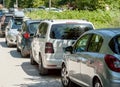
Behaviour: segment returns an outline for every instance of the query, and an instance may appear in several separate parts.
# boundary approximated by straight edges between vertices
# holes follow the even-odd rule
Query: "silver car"
[[[62,64],[61,76],[61,80],[64,87],[69,87],[73,85],[73,83],[75,83],[81,86],[86,87],[120,87],[120,28],[116,29],[101,29],[88,31],[78,38],[76,42],[71,46],[64,48],[65,53],[64,58],[64,60]]]
[[[93,30],[94,28],[93,24],[91,22],[84,20],[70,20],[67,19],[63,20],[47,20],[41,21],[41,22],[38,29],[37,28],[37,32],[32,41],[31,46],[31,52],[30,54],[31,64],[39,64],[39,72],[41,75],[45,75],[48,74],[49,70],[52,69],[61,69],[61,66],[63,58],[63,51],[62,47],[65,47],[70,45],[73,44],[76,39],[83,33],[89,30]]]
[[[14,20],[10,20],[10,23],[9,21],[8,25],[5,30],[5,40],[7,44],[8,47],[14,45],[16,45],[16,40],[17,42],[16,36],[17,36],[19,32],[18,29],[20,29],[22,24],[22,19],[12,19]]]

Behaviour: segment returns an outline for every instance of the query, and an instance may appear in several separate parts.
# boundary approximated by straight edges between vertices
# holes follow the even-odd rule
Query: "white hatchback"
[[[94,28],[92,23],[85,20],[45,20],[40,23],[39,28],[32,42],[31,47],[30,60],[31,58],[31,64],[39,64],[39,70],[40,74],[44,75],[47,74],[49,69],[61,69],[61,65],[63,60],[63,48],[67,46],[69,46],[74,43],[74,42],[80,35],[86,31],[91,30],[95,29]]]

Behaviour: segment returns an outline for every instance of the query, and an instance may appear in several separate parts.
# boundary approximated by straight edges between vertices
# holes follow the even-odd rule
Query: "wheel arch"
[[[92,87],[94,87],[94,82],[97,80],[99,80],[102,86],[103,87],[103,85],[102,81],[98,76],[94,76],[92,82]]]

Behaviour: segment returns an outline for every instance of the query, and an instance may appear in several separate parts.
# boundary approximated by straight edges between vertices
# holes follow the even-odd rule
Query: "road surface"
[[[22,58],[19,52],[16,51],[16,47],[7,47],[5,43],[5,38],[0,38],[0,87],[62,87],[62,85],[60,79],[60,73],[59,73],[56,71],[52,71],[49,75],[45,76],[40,76],[38,72],[38,66],[36,65],[34,66],[30,64],[30,59],[28,58]]]

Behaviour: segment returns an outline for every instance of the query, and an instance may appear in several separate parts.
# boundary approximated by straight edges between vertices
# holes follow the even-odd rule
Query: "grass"
[[[26,15],[27,16],[33,19],[84,19],[88,20],[94,24],[95,28],[101,28],[116,27],[120,27],[120,11],[118,10],[110,11],[112,10],[108,11],[99,10],[93,11],[87,11],[89,10],[83,11],[76,11],[78,10],[73,11],[69,11],[69,10],[61,12],[51,12],[42,10],[40,11],[27,12]]]

